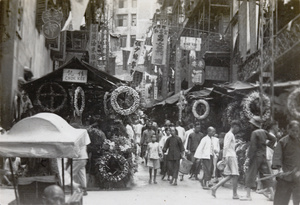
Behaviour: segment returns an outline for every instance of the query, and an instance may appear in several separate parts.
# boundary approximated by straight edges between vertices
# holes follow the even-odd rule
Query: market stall
[[[89,135],[85,129],[76,129],[71,126],[62,118],[56,114],[48,113],[40,113],[31,117],[25,118],[17,123],[6,133],[0,137],[0,155],[4,157],[17,157],[31,159],[45,159],[45,162],[50,162],[46,159],[71,158],[77,158],[79,155],[79,151],[87,145]],[[32,172],[16,179],[13,177],[16,199],[17,204],[41,204],[41,195],[45,187],[52,184],[60,184],[64,187],[64,175],[54,171],[53,173],[43,170],[42,175],[36,175]],[[44,163],[45,166],[51,166],[47,163]],[[42,173],[35,170],[37,174]]]
[[[32,109],[34,113],[45,112],[49,112],[54,113],[64,118],[67,122],[80,128],[85,128],[91,136],[91,144],[88,148],[89,160],[87,168],[88,173],[91,178],[96,177],[96,182],[90,183],[97,187],[105,187],[106,182],[110,182],[109,188],[113,188],[117,186],[119,181],[110,183],[111,178],[101,177],[104,169],[98,168],[97,160],[107,154],[102,146],[105,139],[115,142],[118,141],[116,130],[120,133],[119,137],[127,138],[127,134],[124,131],[126,125],[125,121],[135,114],[140,104],[139,93],[125,84],[127,83],[74,57],[68,62],[56,70],[40,78],[24,84],[23,87],[32,102],[33,107]],[[133,172],[134,168],[131,163],[134,144],[130,141],[130,147],[130,152],[124,155],[129,164],[129,170],[126,175]],[[120,145],[123,146],[129,143],[123,139]],[[118,146],[110,151],[115,153]],[[124,184],[130,181],[127,177]]]

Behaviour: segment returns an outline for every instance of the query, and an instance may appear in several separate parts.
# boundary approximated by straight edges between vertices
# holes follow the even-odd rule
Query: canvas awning
[[[64,119],[57,115],[52,113],[40,113],[31,117],[25,118],[17,123],[6,133],[0,136],[0,156],[9,157],[17,157],[40,158],[78,158],[80,150],[90,143],[89,135],[85,129],[76,129],[69,125]]]

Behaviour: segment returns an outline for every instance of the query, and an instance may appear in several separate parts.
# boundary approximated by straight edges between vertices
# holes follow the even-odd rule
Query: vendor
[[[9,164],[9,159],[8,157],[5,161],[4,167],[5,173],[3,177],[4,183],[8,185],[9,186],[13,185],[12,184],[13,176],[14,176],[13,174],[17,174],[20,168],[21,164],[21,159],[18,157],[12,157],[11,159],[12,165],[12,169],[13,173],[11,171]]]

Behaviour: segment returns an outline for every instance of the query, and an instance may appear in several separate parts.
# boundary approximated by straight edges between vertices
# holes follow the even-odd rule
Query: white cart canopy
[[[15,124],[8,132],[3,135],[0,135],[0,156],[11,157],[47,158],[78,158],[80,150],[85,148],[86,145],[90,143],[89,135],[85,129],[76,129],[71,126],[62,118],[56,114],[48,113],[40,113],[24,119]]]

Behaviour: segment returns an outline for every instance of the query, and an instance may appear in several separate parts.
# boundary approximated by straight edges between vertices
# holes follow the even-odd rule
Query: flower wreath
[[[79,86],[78,86],[75,91],[74,98],[74,105],[75,111],[78,116],[82,114],[85,107],[85,95],[83,89]],[[79,110],[78,106],[78,97],[79,93],[81,97],[81,106]]]
[[[300,113],[297,109],[297,99],[300,95],[300,88],[296,88],[294,91],[289,94],[287,101],[287,107],[289,111],[291,114],[292,115],[297,118],[300,119]]]
[[[125,178],[128,175],[129,171],[129,164],[127,160],[121,155],[117,154],[108,154],[99,158],[97,162],[100,174],[103,178],[110,182],[118,182]],[[121,171],[110,172],[110,168],[108,165],[109,160],[113,157],[116,161],[117,160],[119,165],[121,165]]]
[[[111,95],[111,104],[114,110],[118,113],[122,115],[129,115],[133,113],[138,107],[140,102],[139,94],[133,89],[131,87],[125,86],[120,86],[113,91]],[[118,103],[117,100],[118,96],[122,93],[127,93],[131,95],[132,95],[134,101],[131,107],[130,107],[126,109],[122,108]]]
[[[64,106],[67,100],[67,94],[65,90],[62,86],[57,83],[53,82],[49,82],[42,84],[37,91],[37,104],[45,111],[55,112],[61,110]],[[51,107],[50,108],[46,106],[43,105],[40,99],[41,96],[45,96],[49,95],[54,96],[50,98],[52,99],[51,100],[50,105],[54,105],[54,97],[56,97],[63,96],[63,100],[61,104],[55,108]],[[49,86],[51,91],[50,93],[41,93],[42,89],[47,86]],[[58,87],[58,89],[62,92],[60,93],[54,93],[53,88],[54,86]]]
[[[242,103],[243,111],[245,115],[248,119],[250,119],[254,116],[255,116],[251,111],[250,106],[252,102],[258,98],[260,98],[260,93],[256,91],[251,93],[248,96],[243,99]],[[265,111],[262,117],[262,120],[265,121],[270,118],[271,111],[270,108],[270,100],[268,96],[264,94],[261,96],[263,97],[263,101],[265,105]]]
[[[226,109],[225,110],[225,116],[229,124],[232,122],[233,118],[233,114],[236,109],[238,109],[239,105],[239,102],[235,101],[236,102],[229,103]]]
[[[201,120],[202,119],[204,119],[209,115],[210,109],[208,102],[205,100],[200,99],[200,100],[195,101],[193,105],[192,110],[194,117]],[[199,104],[203,104],[205,107],[205,111],[203,115],[199,115],[196,110],[196,109]]]

